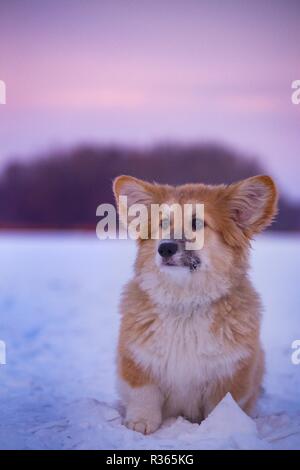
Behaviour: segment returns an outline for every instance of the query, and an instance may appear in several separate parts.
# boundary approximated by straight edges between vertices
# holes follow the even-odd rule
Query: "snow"
[[[116,394],[114,362],[119,320],[117,310],[120,290],[130,275],[135,252],[134,243],[127,241],[100,241],[92,234],[65,234],[31,235],[1,234],[0,240],[1,277],[0,288],[0,339],[6,343],[6,365],[0,365],[0,449],[262,449],[300,449],[300,365],[294,365],[291,360],[293,340],[300,339],[300,302],[299,285],[300,263],[300,240],[297,236],[265,235],[255,242],[252,255],[253,279],[263,298],[265,309],[262,336],[267,355],[267,372],[264,392],[258,403],[258,415],[254,420],[244,414],[229,393],[201,425],[193,424],[180,417],[166,421],[156,434],[145,436],[126,429],[122,424],[122,407]]]

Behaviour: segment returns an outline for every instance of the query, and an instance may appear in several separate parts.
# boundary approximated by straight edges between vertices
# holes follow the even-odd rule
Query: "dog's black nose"
[[[176,242],[164,242],[159,245],[158,251],[161,257],[165,258],[170,257],[176,253],[178,248],[178,247]]]

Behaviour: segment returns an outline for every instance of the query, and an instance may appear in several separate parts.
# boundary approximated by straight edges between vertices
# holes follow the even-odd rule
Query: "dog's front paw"
[[[125,417],[123,424],[132,430],[144,434],[149,434],[155,432],[159,427],[162,421],[162,407],[163,397],[158,387],[154,384],[150,384],[145,386],[133,388],[129,388],[129,395],[130,397],[127,403]]]
[[[126,419],[124,422],[125,426],[134,431],[139,432],[146,435],[155,432],[159,427],[162,421],[158,420],[152,420],[143,418],[139,418],[137,419]]]

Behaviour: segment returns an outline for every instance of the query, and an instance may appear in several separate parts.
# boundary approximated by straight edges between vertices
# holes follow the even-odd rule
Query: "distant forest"
[[[213,184],[230,183],[251,176],[266,172],[254,159],[250,159],[227,148],[216,145],[193,145],[165,144],[142,149],[119,146],[82,146],[69,150],[57,151],[26,163],[18,161],[10,164],[0,176],[0,228],[38,228],[71,229],[78,228],[95,229],[97,221],[96,209],[99,204],[105,202],[113,202],[112,181],[117,175],[127,174],[151,181],[173,184],[192,182],[201,182]],[[278,230],[295,231],[300,229],[300,206],[292,205],[281,192],[279,216],[271,229]]]

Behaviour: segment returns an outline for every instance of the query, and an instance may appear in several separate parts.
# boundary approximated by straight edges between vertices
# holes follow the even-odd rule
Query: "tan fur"
[[[160,424],[163,417],[182,415],[193,421],[199,422],[208,415],[228,391],[247,413],[251,412],[258,396],[264,371],[264,356],[260,341],[260,328],[261,306],[260,299],[247,276],[250,239],[269,224],[276,213],[277,195],[275,186],[270,177],[259,176],[228,186],[208,186],[201,184],[191,184],[175,187],[147,183],[131,177],[121,176],[114,183],[115,196],[128,195],[131,204],[135,202],[152,203],[205,203],[205,244],[199,255],[202,260],[202,266],[196,274],[188,273],[179,281],[159,268],[155,260],[157,249],[157,240],[139,240],[134,278],[125,286],[120,305],[122,319],[118,347],[118,373],[120,381],[120,391],[127,409],[125,424],[132,429],[146,433],[154,431]]]

